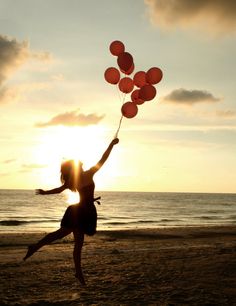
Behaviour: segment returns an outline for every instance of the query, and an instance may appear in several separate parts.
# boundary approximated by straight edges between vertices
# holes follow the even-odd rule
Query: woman
[[[83,170],[81,161],[76,165],[72,160],[62,163],[61,168],[61,176],[62,186],[51,190],[46,191],[41,189],[36,190],[36,194],[44,195],[62,193],[65,189],[69,189],[72,191],[78,191],[80,196],[80,201],[78,204],[70,205],[67,209],[61,221],[61,227],[56,231],[48,234],[37,243],[29,246],[27,253],[23,260],[25,260],[31,256],[42,247],[66,236],[72,232],[74,236],[74,250],[73,255],[76,273],[75,275],[79,280],[81,284],[85,284],[81,264],[81,253],[84,240],[84,233],[91,236],[96,233],[97,218],[97,214],[94,202],[100,198],[94,199],[94,193],[95,185],[93,179],[94,174],[100,169],[109,156],[114,145],[118,143],[120,139],[115,138],[110,144],[100,160],[95,166],[86,171]]]

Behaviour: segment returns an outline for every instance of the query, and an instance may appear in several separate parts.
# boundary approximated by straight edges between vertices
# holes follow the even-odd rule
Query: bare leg
[[[37,251],[45,245],[49,244],[58,239],[61,239],[71,233],[71,230],[66,228],[63,228],[63,227],[59,229],[58,230],[48,234],[43,238],[35,244],[29,246],[28,249],[26,256],[23,259],[25,260],[31,256]]]
[[[84,233],[80,231],[76,230],[74,232],[73,230],[74,238],[75,241],[73,255],[75,267],[76,272],[75,277],[78,278],[78,279],[82,285],[86,285],[83,275],[82,269],[81,266],[81,255],[84,239]]]

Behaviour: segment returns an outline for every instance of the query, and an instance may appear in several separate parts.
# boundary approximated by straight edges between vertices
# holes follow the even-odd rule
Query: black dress
[[[97,213],[96,208],[94,204],[94,191],[95,187],[94,183],[83,187],[79,190],[80,198],[80,202],[77,204],[70,205],[66,210],[64,215],[61,221],[61,227],[69,228],[69,229],[73,230],[77,229],[82,231],[86,234],[90,236],[94,235],[96,233],[97,219]]]

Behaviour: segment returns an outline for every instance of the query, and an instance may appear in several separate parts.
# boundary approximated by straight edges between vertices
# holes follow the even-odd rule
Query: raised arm
[[[60,186],[60,187],[49,190],[36,189],[36,194],[44,195],[53,194],[57,194],[62,192],[67,188],[65,187],[67,186],[64,185]]]
[[[113,139],[106,150],[97,164],[93,167],[91,169],[94,173],[99,170],[108,158],[112,150],[113,146],[119,142],[119,140],[120,139],[117,138]]]

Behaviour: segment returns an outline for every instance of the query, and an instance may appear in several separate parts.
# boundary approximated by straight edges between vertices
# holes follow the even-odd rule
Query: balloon
[[[119,83],[119,88],[121,92],[125,93],[129,93],[133,90],[134,86],[133,81],[132,79],[128,77],[125,77],[121,79]]]
[[[136,104],[132,102],[127,102],[125,103],[124,103],[121,109],[122,115],[127,118],[131,118],[135,117],[138,112],[138,108]]]
[[[134,83],[136,86],[140,88],[141,87],[147,84],[146,77],[146,73],[144,71],[140,71],[136,73],[135,74],[133,78]]]
[[[153,99],[156,95],[156,88],[152,85],[145,85],[140,89],[139,94],[139,98],[145,101],[149,101]]]
[[[120,73],[118,69],[113,67],[109,67],[111,68],[107,68],[104,74],[104,77],[107,82],[111,84],[117,84],[119,82],[120,78]]]
[[[119,54],[117,60],[118,65],[120,69],[126,72],[130,70],[133,64],[133,58],[131,54],[127,52],[123,52]]]
[[[125,47],[123,43],[122,42],[117,40],[118,41],[114,41],[110,44],[110,48],[109,48],[112,55],[117,56],[121,53],[123,53],[125,51]]]
[[[150,68],[147,72],[146,75],[146,79],[149,84],[156,84],[160,82],[163,76],[163,74],[161,70],[162,69],[160,69],[156,67],[152,67],[154,68]]]
[[[138,89],[137,89],[133,91],[131,95],[131,100],[136,104],[140,105],[144,103],[144,100],[143,100],[139,98],[139,94],[140,90]]]
[[[128,71],[125,71],[121,69],[121,73],[122,72],[127,75],[129,75],[133,72],[135,67],[134,64],[134,62],[131,67]]]

